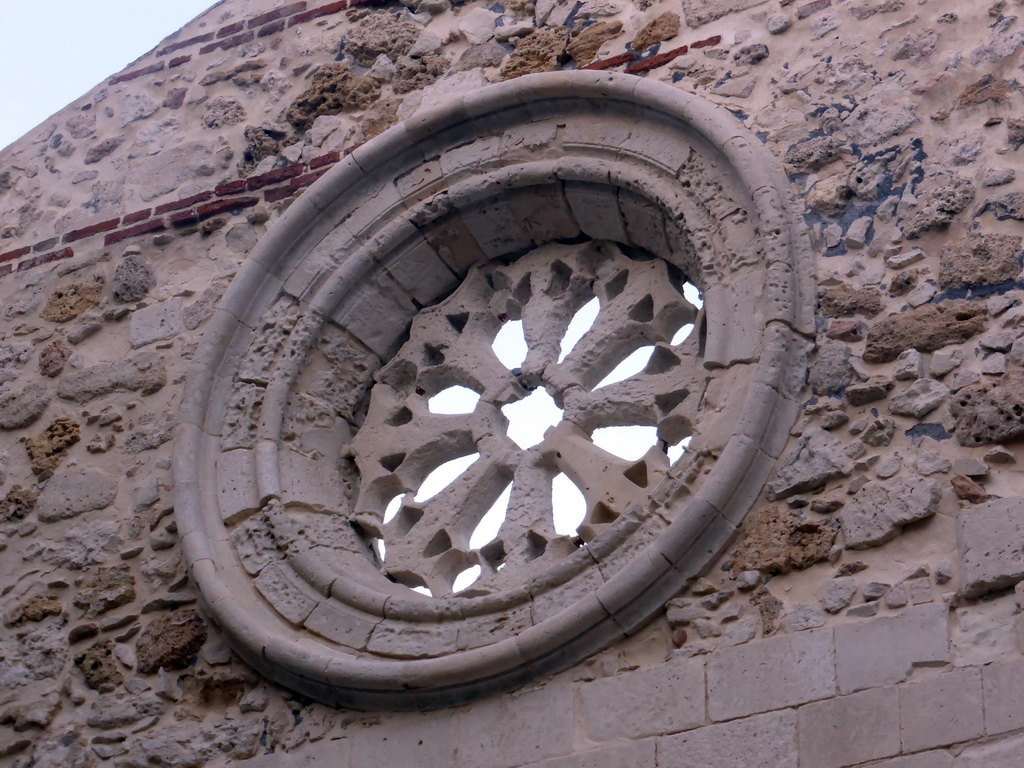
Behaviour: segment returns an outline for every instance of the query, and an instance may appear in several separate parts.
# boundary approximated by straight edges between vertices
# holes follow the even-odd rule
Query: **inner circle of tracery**
[[[510,688],[569,666],[636,630],[705,568],[729,541],[759,492],[795,418],[813,326],[813,267],[806,234],[792,213],[781,168],[732,116],[671,86],[619,75],[580,72],[530,76],[482,90],[391,129],[355,151],[297,199],[246,260],[206,330],[184,393],[175,445],[175,515],[191,577],[236,652],[269,677],[320,701],[362,708],[407,709],[444,706]],[[526,438],[514,428],[522,410],[536,412],[541,402],[554,415]],[[431,490],[431,475],[459,460],[462,468]],[[572,517],[560,488],[583,501]],[[585,333],[571,333],[576,319],[591,311]],[[520,329],[519,358],[508,352]],[[646,436],[624,441],[618,429]]]
[[[355,519],[371,540],[375,557],[388,577],[431,596],[480,595],[510,588],[595,538],[629,508],[642,506],[692,439],[706,378],[699,350],[700,299],[698,290],[664,260],[643,253],[629,257],[613,242],[591,241],[581,245],[545,245],[509,264],[495,262],[475,267],[452,297],[415,317],[408,342],[377,375],[366,418],[351,447],[361,477]]]

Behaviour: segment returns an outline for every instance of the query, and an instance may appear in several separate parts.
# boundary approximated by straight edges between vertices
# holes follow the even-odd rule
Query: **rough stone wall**
[[[1024,31],[1016,3],[792,2],[510,2],[507,6],[427,0],[409,4],[225,1],[0,154],[0,380],[2,575],[0,755],[10,765],[222,765],[250,758],[358,766],[391,762],[469,766],[759,765],[764,766],[1017,766],[1024,751],[1022,623],[1015,587],[1024,577],[1018,441],[1022,433],[1021,244],[1024,199],[1013,163],[1024,138],[1024,99],[1018,79]],[[800,421],[740,539],[706,575],[647,628],[574,669],[518,693],[426,715],[363,714],[329,709],[262,681],[232,654],[198,603],[182,564],[170,498],[172,438],[184,371],[213,308],[241,261],[292,200],[347,152],[420,109],[500,79],[570,67],[607,69],[670,82],[725,106],[785,164],[818,244],[818,339]]]

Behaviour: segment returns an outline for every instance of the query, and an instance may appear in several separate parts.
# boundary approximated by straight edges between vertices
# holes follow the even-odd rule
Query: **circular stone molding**
[[[355,150],[293,203],[243,264],[205,332],[185,389],[175,448],[175,510],[186,559],[208,611],[240,655],[269,678],[323,702],[363,709],[419,709],[446,706],[507,689],[569,667],[641,627],[723,551],[759,494],[796,418],[813,328],[813,256],[780,165],[730,113],[669,85],[614,73],[568,72],[527,76],[476,91],[412,118]],[[531,448],[512,444],[502,409],[543,389],[563,411],[563,420]],[[590,442],[596,429],[626,425],[653,427],[655,442],[639,460],[624,461]],[[551,477],[566,474],[584,497],[585,515],[574,535],[553,531]],[[420,501],[412,494],[440,464],[469,454],[481,458],[440,493]],[[500,365],[491,346],[502,327],[521,321],[530,350],[520,366]],[[602,309],[590,332],[561,360],[558,341],[583,303],[596,298]],[[431,413],[429,400],[455,384],[473,390],[478,401],[459,416]],[[469,542],[488,507],[507,486],[513,489],[504,520],[484,545]],[[614,363],[643,346],[652,352],[644,369],[617,385],[596,386]],[[468,590],[454,586],[456,574],[474,567],[479,576]],[[684,299],[686,282],[699,289],[703,303]],[[669,445],[686,446],[680,458],[668,459]]]

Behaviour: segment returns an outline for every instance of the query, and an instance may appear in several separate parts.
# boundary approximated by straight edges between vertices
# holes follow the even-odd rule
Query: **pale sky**
[[[21,2],[17,0],[0,0],[0,148],[5,147],[41,123],[53,114],[154,47],[164,38],[213,5],[216,0],[173,0],[169,3],[150,0],[49,0],[43,2]]]

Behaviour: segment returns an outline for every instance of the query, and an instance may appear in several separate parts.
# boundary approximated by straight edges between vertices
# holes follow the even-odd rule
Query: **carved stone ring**
[[[485,88],[419,114],[353,151],[290,206],[242,265],[203,337],[186,385],[175,447],[175,510],[184,553],[205,605],[237,653],[267,677],[322,702],[364,709],[434,709],[510,688],[569,667],[639,629],[723,551],[758,495],[794,424],[814,327],[813,253],[779,164],[731,113],[669,85],[621,74],[563,72],[527,76]],[[509,408],[544,397],[561,417],[530,441],[509,431]],[[599,432],[641,426],[651,439],[628,459],[598,444]],[[567,530],[556,486],[563,481],[582,499],[578,517]],[[618,363],[642,351],[647,362],[620,382],[604,383]],[[574,319],[589,305],[596,309],[589,329],[570,345],[565,339]],[[427,490],[429,477],[454,461],[462,470],[441,489]],[[469,397],[460,409],[434,408],[439,395],[457,390]],[[498,342],[518,332],[524,353],[510,361]]]

